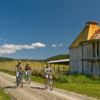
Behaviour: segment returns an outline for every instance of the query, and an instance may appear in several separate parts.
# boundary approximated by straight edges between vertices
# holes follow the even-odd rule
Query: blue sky
[[[68,47],[73,40],[79,33],[84,26],[87,21],[95,21],[100,22],[100,0],[1,0],[0,3],[0,56],[10,57],[15,58],[25,58],[40,59],[44,59],[54,55],[62,54],[64,53],[68,53]]]

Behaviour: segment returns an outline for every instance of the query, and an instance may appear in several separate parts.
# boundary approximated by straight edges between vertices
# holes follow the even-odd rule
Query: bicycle
[[[30,71],[25,71],[25,79],[26,83],[30,84],[31,82],[30,75]]]
[[[45,82],[45,89],[48,89],[48,85],[51,91],[53,90],[53,79],[51,74],[48,75],[45,75],[45,79],[46,77]]]
[[[17,74],[16,79],[17,88],[20,84],[22,89],[23,87],[23,81],[22,76],[22,72],[17,72],[18,76]]]

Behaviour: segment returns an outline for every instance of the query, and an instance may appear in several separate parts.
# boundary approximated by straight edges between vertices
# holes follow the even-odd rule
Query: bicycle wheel
[[[48,87],[48,79],[46,79],[45,82],[45,83],[44,85],[46,90]]]
[[[19,83],[21,87],[22,89],[23,87],[23,82],[22,77],[22,73],[20,73],[19,78]]]
[[[21,88],[23,88],[23,84],[22,75],[20,78],[20,82]]]
[[[16,84],[18,87],[20,82],[19,81],[19,77],[16,77]]]
[[[21,84],[21,88],[23,88],[23,82],[19,83]]]
[[[29,85],[31,83],[31,79],[29,77],[28,82]]]
[[[49,82],[49,87],[52,92],[53,89],[53,81],[51,79]]]

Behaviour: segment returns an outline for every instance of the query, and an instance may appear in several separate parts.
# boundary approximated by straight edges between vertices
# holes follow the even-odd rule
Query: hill
[[[45,61],[48,62],[46,61],[56,60],[65,59],[69,59],[69,54],[62,54],[54,56],[53,56],[46,59]]]
[[[43,62],[44,60],[31,59],[17,59],[5,57],[0,57],[0,61],[10,61],[14,60],[21,61],[33,61],[31,62],[35,61],[39,62]]]
[[[0,61],[11,61],[15,59],[12,58],[4,57],[0,57]]]

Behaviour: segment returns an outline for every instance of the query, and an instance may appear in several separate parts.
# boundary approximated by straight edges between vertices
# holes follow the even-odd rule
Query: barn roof
[[[68,59],[60,59],[62,60],[56,60],[46,62],[49,64],[67,64],[68,65],[70,60]]]
[[[96,31],[95,32],[92,36],[91,39],[100,39],[100,29],[99,29]]]
[[[69,47],[69,49],[72,48],[78,47],[80,42],[81,42],[93,39],[98,39],[99,38],[100,40],[100,27],[97,22],[87,22],[85,25],[85,26],[81,32],[80,33],[71,44]]]

